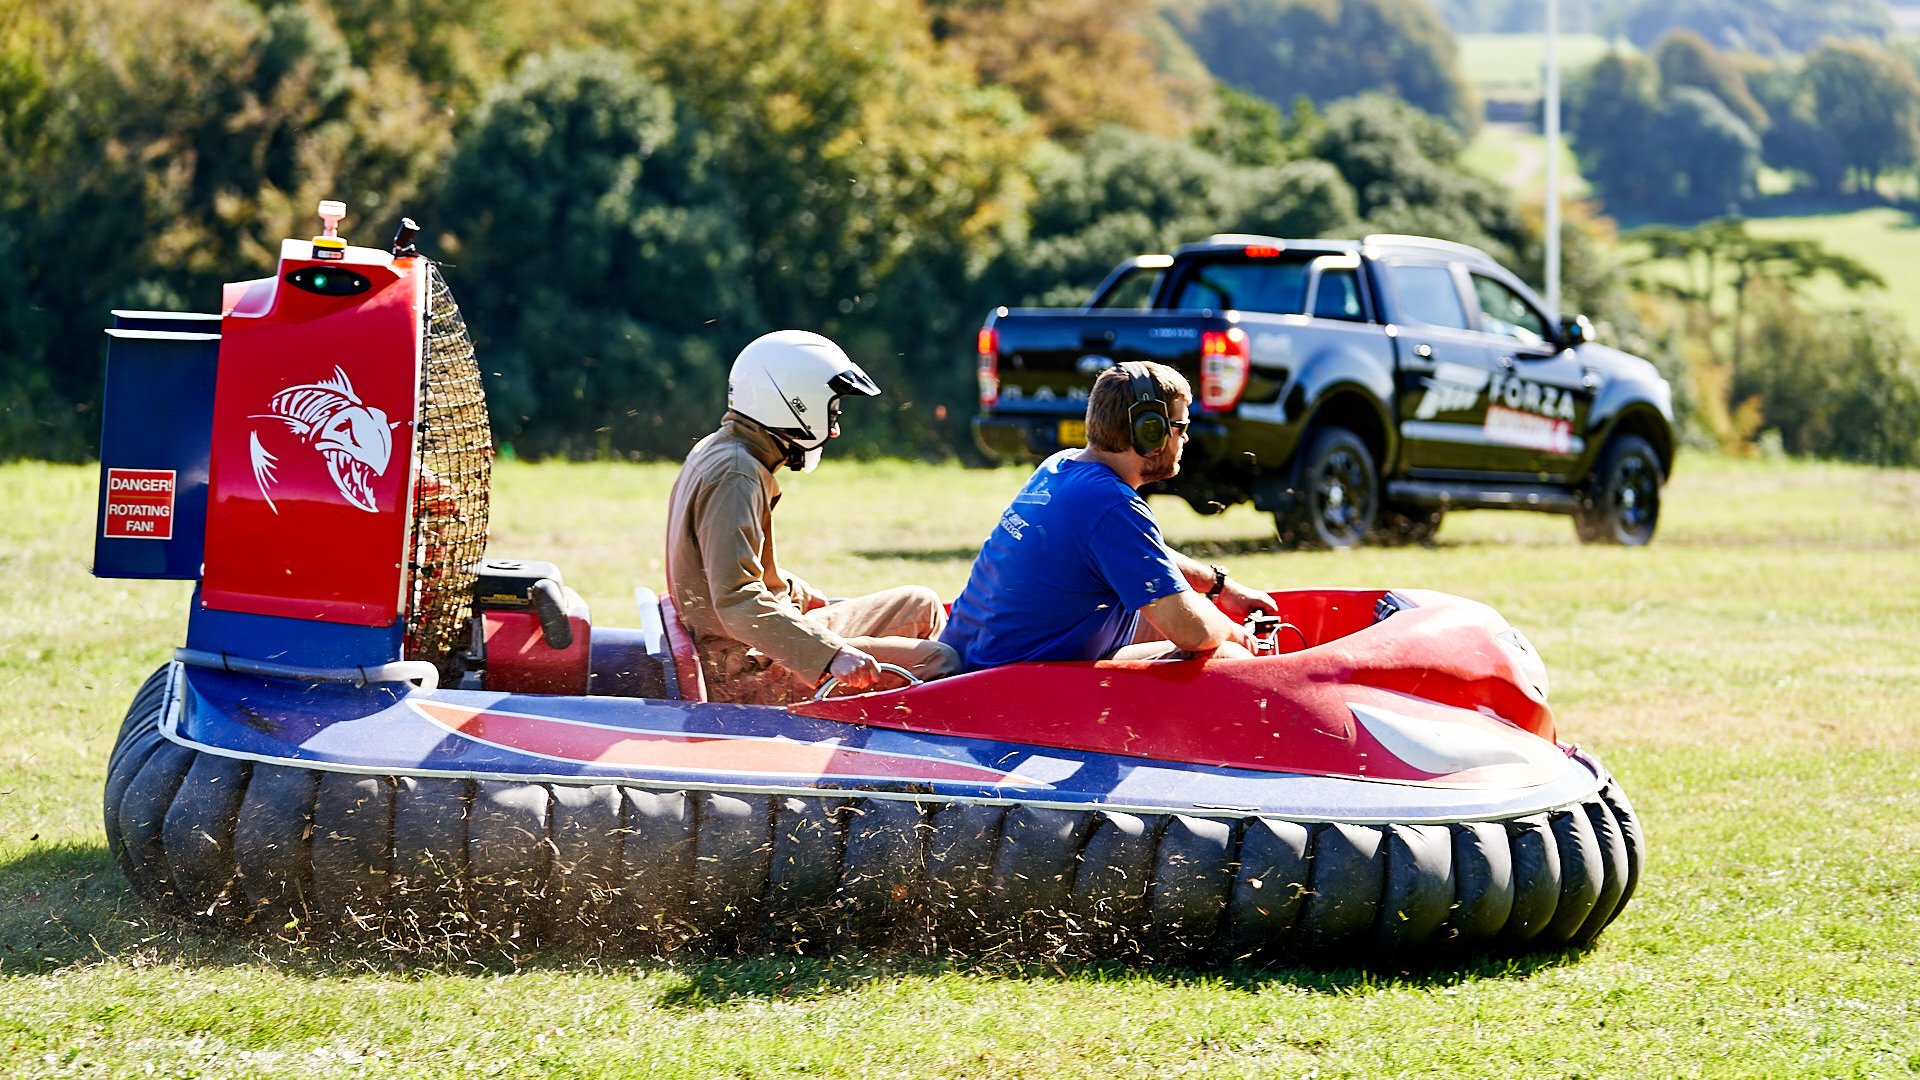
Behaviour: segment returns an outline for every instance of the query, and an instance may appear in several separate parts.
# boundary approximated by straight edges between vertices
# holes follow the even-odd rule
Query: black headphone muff
[[[1144,362],[1129,362],[1121,365],[1129,380],[1129,392],[1132,400],[1127,413],[1131,445],[1136,452],[1144,456],[1151,456],[1165,447],[1171,436],[1171,423],[1167,404],[1159,395],[1157,383]]]

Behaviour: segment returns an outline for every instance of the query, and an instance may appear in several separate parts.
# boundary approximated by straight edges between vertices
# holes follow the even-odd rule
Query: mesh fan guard
[[[425,343],[416,444],[420,465],[413,509],[413,531],[408,545],[410,581],[406,631],[406,656],[432,662],[447,676],[454,675],[454,658],[462,646],[476,578],[472,569],[483,557],[487,539],[492,446],[488,414],[474,349],[462,315],[436,264],[427,262],[428,298],[423,318]]]

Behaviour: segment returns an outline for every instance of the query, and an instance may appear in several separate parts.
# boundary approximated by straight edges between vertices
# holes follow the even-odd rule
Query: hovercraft
[[[228,286],[220,317],[118,311],[110,345],[96,574],[197,579],[185,643],[136,695],[110,758],[104,807],[108,841],[136,892],[160,910],[214,929],[516,945],[810,947],[848,938],[1212,963],[1252,957],[1404,963],[1451,955],[1563,947],[1591,942],[1628,902],[1642,869],[1643,835],[1621,788],[1591,754],[1556,741],[1544,665],[1523,636],[1483,604],[1420,590],[1298,590],[1274,593],[1280,614],[1254,659],[1022,664],[785,707],[709,703],[690,641],[670,602],[640,588],[636,628],[600,627],[551,563],[484,560],[490,439],[472,349],[447,288],[404,230],[391,251],[346,246],[330,223],[320,238],[284,241],[277,276]]]

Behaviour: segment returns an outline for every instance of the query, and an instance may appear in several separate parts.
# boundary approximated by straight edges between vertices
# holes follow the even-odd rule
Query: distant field
[[[1546,139],[1531,124],[1485,123],[1461,156],[1462,163],[1468,168],[1501,183],[1512,190],[1521,203],[1539,203],[1544,195]],[[1561,146],[1560,185],[1563,198],[1572,200],[1588,197],[1591,188],[1581,175],[1568,141],[1563,137]]]
[[[1537,94],[1543,91],[1547,44],[1544,33],[1506,34],[1457,34],[1460,69],[1467,80],[1486,89],[1529,90]],[[1559,37],[1559,59],[1563,80],[1572,72],[1587,67],[1613,50],[1630,53],[1638,51],[1625,39],[1613,42],[1598,34],[1563,34]]]
[[[1752,218],[1748,227],[1755,236],[1776,239],[1816,239],[1829,249],[1862,262],[1885,278],[1886,288],[1869,288],[1854,292],[1847,291],[1828,275],[1821,275],[1801,283],[1801,292],[1812,305],[1830,308],[1872,308],[1896,313],[1915,337],[1920,340],[1920,221],[1912,212],[1890,207],[1875,208],[1815,215]]]
[[[1655,544],[1639,550],[1581,548],[1567,518],[1491,511],[1449,515],[1434,547],[1291,555],[1272,545],[1270,520],[1244,507],[1205,518],[1168,499],[1154,502],[1175,544],[1267,586],[1427,586],[1482,599],[1525,629],[1548,663],[1560,733],[1602,754],[1640,809],[1650,856],[1637,896],[1591,950],[1412,972],[1241,967],[1223,972],[1012,965],[986,957],[915,958],[860,952],[765,957],[549,955],[535,952],[403,958],[357,949],[208,938],[153,915],[131,896],[100,832],[100,788],[113,731],[135,686],[180,640],[189,593],[185,583],[94,580],[86,574],[95,470],[16,463],[0,468],[0,572],[15,585],[0,621],[0,1077],[726,1077],[1154,1078],[1171,1077],[1893,1077],[1920,1071],[1920,712],[1920,472],[1688,456],[1679,463]],[[780,513],[785,561],[833,593],[919,580],[950,596],[1023,471],[832,459],[789,485]],[[632,585],[660,585],[661,518],[671,465],[504,465],[495,490],[492,554],[556,560],[604,625],[633,625]]]

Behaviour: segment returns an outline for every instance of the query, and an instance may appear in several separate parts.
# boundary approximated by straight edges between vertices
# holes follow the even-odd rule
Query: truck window
[[[1545,319],[1516,292],[1500,281],[1474,273],[1472,279],[1475,293],[1481,309],[1480,328],[1483,332],[1516,339],[1528,343],[1539,343],[1547,338]]]
[[[1160,269],[1145,267],[1134,267],[1128,271],[1106,291],[1091,302],[1089,306],[1095,309],[1146,309],[1150,307],[1161,277]]]
[[[1192,266],[1178,284],[1170,308],[1182,310],[1237,310],[1277,314],[1303,314],[1307,264],[1304,260],[1261,259],[1242,262],[1209,262]]]
[[[1358,321],[1365,318],[1359,288],[1357,271],[1350,268],[1325,271],[1320,277],[1315,295],[1313,315],[1317,317]]]
[[[1471,329],[1451,271],[1447,266],[1411,264],[1394,264],[1392,268],[1392,278],[1402,311],[1407,317],[1429,325],[1462,329]]]

